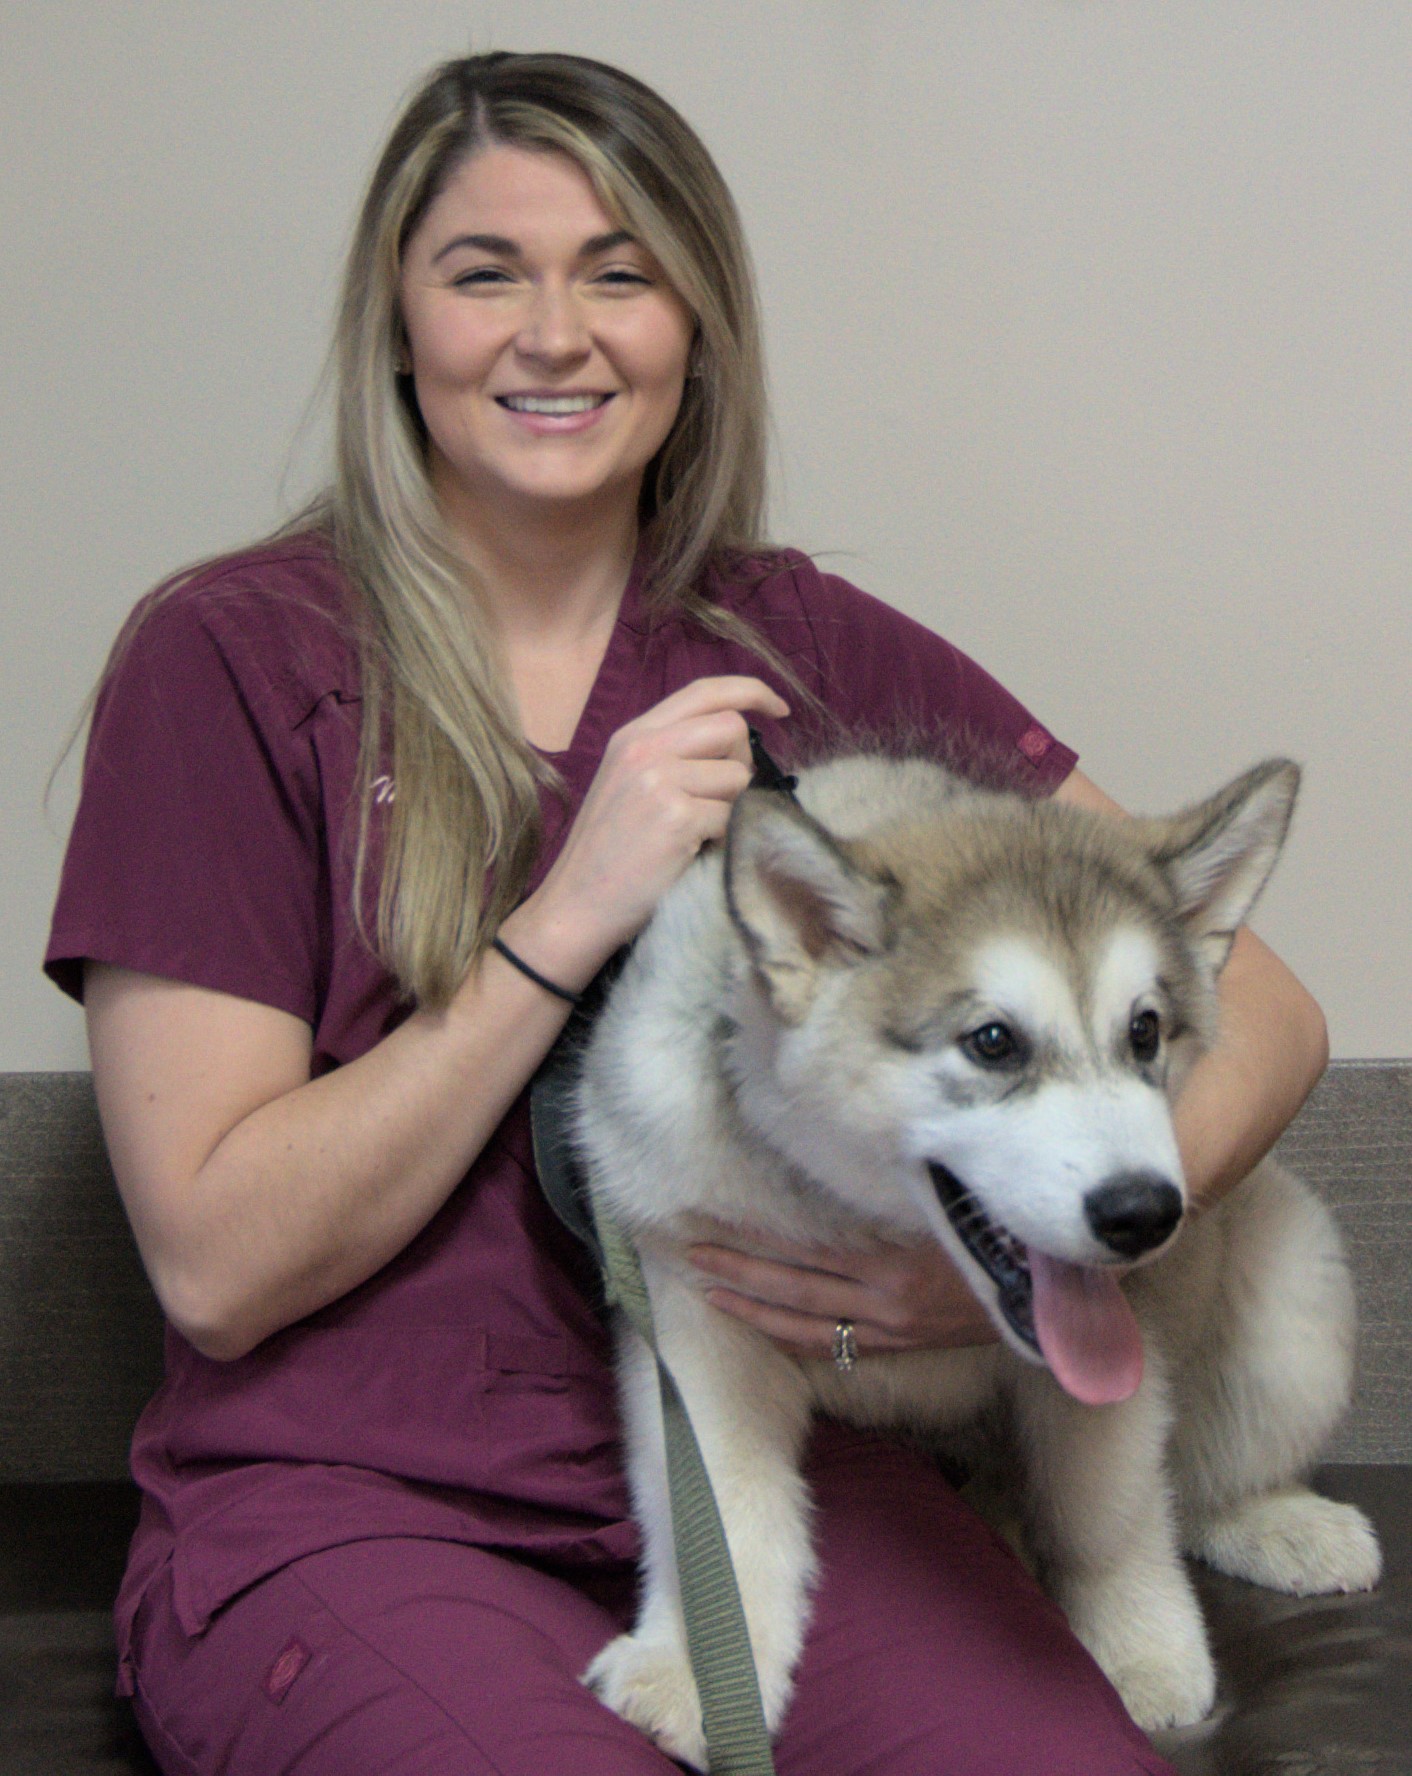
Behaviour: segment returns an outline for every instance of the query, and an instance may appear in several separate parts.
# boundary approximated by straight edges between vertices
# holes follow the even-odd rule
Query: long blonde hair
[[[749,624],[714,607],[699,591],[705,570],[763,552],[766,434],[763,358],[752,269],[735,205],[705,146],[672,107],[637,79],[601,63],[569,55],[498,53],[449,61],[431,72],[404,110],[372,175],[349,252],[335,341],[336,463],[333,485],[319,507],[362,608],[364,701],[356,883],[360,910],[376,779],[390,768],[395,786],[381,862],[375,943],[407,995],[423,1005],[444,1005],[523,892],[540,838],[539,789],[553,774],[525,740],[486,634],[474,583],[452,546],[427,480],[424,433],[409,380],[397,372],[404,341],[398,298],[402,253],[412,232],[453,173],[484,145],[499,143],[567,153],[585,170],[605,210],[652,252],[696,320],[694,364],[672,432],[645,475],[639,519],[650,548],[649,606],[678,609],[783,666]]]

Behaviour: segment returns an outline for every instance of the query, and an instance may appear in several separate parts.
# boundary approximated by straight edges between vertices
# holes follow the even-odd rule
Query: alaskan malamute
[[[725,849],[702,859],[665,899],[640,939],[593,1033],[579,1089],[576,1132],[594,1190],[640,1246],[663,1357],[685,1395],[732,1548],[770,1731],[782,1720],[804,1632],[814,1563],[798,1457],[811,1412],[943,1438],[991,1425],[1034,1567],[1143,1728],[1196,1722],[1212,1707],[1215,1673],[1182,1551],[1237,1576],[1297,1594],[1370,1587],[1381,1570],[1376,1536],[1358,1511],[1314,1495],[1301,1482],[1349,1398],[1354,1314],[1348,1271],[1331,1217],[1306,1188],[1268,1161],[1214,1209],[1190,1217],[1169,1102],[1215,1030],[1217,974],[1282,845],[1299,773],[1286,762],[1263,764],[1199,806],[1167,820],[1130,820],[969,789],[931,763],[856,757],[804,772],[795,802],[775,792],[748,791],[736,805]],[[725,1223],[748,1245],[752,1233],[820,1245],[939,1239],[1000,1328],[996,1346],[861,1356],[850,1373],[828,1360],[799,1360],[710,1304],[682,1249]],[[677,1757],[702,1766],[705,1748],[679,1604],[655,1371],[640,1339],[624,1327],[620,1361],[631,1483],[645,1541],[644,1590],[636,1629],[609,1644],[585,1675],[601,1697]]]

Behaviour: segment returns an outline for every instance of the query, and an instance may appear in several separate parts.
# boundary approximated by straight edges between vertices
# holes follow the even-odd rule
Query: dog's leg
[[[1120,1405],[1086,1408],[1064,1395],[1046,1372],[1026,1369],[1016,1382],[1016,1409],[1030,1537],[1042,1581],[1065,1611],[1074,1630],[1118,1690],[1133,1719],[1146,1730],[1195,1722],[1206,1716],[1214,1700],[1215,1674],[1200,1609],[1179,1553],[1175,1523],[1162,1468],[1169,1414],[1164,1376],[1149,1354],[1147,1377],[1137,1395]]]
[[[1355,1507],[1321,1498],[1301,1483],[1349,1401],[1352,1383],[1354,1308],[1351,1282],[1336,1227],[1326,1209],[1306,1186],[1269,1162],[1243,1183],[1205,1225],[1190,1231],[1211,1250],[1194,1253],[1187,1268],[1204,1267],[1208,1308],[1179,1376],[1178,1424],[1170,1456],[1187,1551],[1231,1575],[1297,1595],[1368,1589],[1380,1576],[1381,1556],[1373,1527]]]
[[[755,1659],[767,1726],[773,1735],[784,1715],[807,1620],[807,1593],[815,1572],[809,1529],[807,1496],[798,1461],[810,1414],[805,1382],[797,1367],[757,1335],[709,1307],[696,1292],[658,1273],[651,1286],[659,1347],[685,1399],[710,1476],[730,1549]],[[698,1695],[689,1664],[676,1563],[656,1367],[640,1338],[628,1335],[621,1364],[630,1479],[645,1546],[638,1620],[632,1632],[610,1643],[591,1664],[584,1678],[607,1705],[646,1732],[670,1755],[704,1770],[705,1748]]]

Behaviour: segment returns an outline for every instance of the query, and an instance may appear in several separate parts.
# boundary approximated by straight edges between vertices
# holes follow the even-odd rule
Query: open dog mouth
[[[936,1162],[927,1162],[935,1192],[951,1224],[965,1248],[994,1284],[1001,1313],[1017,1336],[1039,1356],[1043,1355],[1035,1327],[1032,1278],[1025,1246],[987,1215],[976,1198],[954,1174]]]
[[[989,1216],[973,1192],[945,1166],[930,1160],[927,1167],[938,1198],[964,1248],[993,1284],[999,1311],[1020,1344],[1048,1367],[1054,1378],[1068,1394],[1087,1405],[1115,1404],[1132,1396],[1141,1382],[1144,1361],[1141,1331],[1111,1265],[1074,1263],[1025,1244]]]

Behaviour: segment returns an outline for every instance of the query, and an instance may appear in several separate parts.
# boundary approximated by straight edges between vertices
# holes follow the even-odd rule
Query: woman
[[[785,758],[823,712],[846,732],[897,723],[1003,755],[1034,790],[1110,807],[1055,740],[978,668],[917,626],[762,540],[762,382],[753,294],[734,207],[704,149],[669,106],[625,74],[574,57],[487,55],[434,70],[396,128],[371,183],[349,260],[338,340],[338,465],[333,491],[304,522],[259,548],[192,572],[139,609],[101,689],[47,966],[85,1004],[104,1128],[123,1197],[169,1324],[166,1382],[139,1424],[132,1458],[145,1503],[117,1613],[123,1683],[165,1771],[652,1772],[673,1766],[577,1683],[593,1654],[630,1619],[636,1539],[617,1461],[610,1355],[582,1257],[544,1208],[532,1173],[524,1091],[581,989],[724,822],[749,776],[748,722]],[[1161,1770],[1060,1618],[924,1462],[887,1444],[822,1427],[809,1456],[824,1574],[777,1765],[784,1772]],[[716,1304],[804,1351],[826,1351],[846,1318],[862,1352],[989,1337],[985,1320],[941,1255],[780,1253],[774,1261],[702,1247]],[[1182,1099],[1178,1124],[1193,1184],[1211,1194],[1244,1174],[1294,1112],[1323,1064],[1323,1023],[1299,986],[1245,934],[1225,975],[1227,1035]]]

